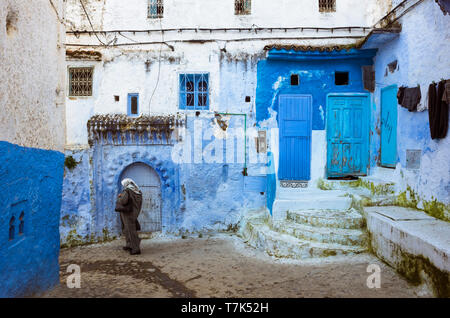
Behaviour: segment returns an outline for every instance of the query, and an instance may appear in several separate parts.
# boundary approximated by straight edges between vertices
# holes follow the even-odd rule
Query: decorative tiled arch
[[[157,173],[161,182],[162,206],[162,222],[163,230],[169,228],[176,217],[173,213],[177,213],[184,204],[180,204],[182,199],[178,193],[177,167],[172,161],[159,159],[146,148],[138,149],[130,153],[123,153],[111,160],[103,160],[101,166],[96,168],[101,170],[102,179],[99,181],[103,183],[102,191],[104,205],[111,204],[118,193],[121,175],[124,170],[132,164],[140,162],[145,164],[154,169]],[[114,208],[109,206],[102,206],[102,210]],[[101,214],[101,211],[96,212]]]

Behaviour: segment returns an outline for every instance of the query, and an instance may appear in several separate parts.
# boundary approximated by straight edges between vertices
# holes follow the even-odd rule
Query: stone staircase
[[[241,225],[240,234],[250,245],[265,251],[270,255],[277,257],[300,259],[341,255],[348,255],[361,253],[367,250],[368,239],[365,229],[365,219],[360,213],[351,207],[352,201],[345,191],[333,190],[325,191],[317,189],[280,189],[274,204],[272,217],[265,211],[255,212],[246,216]]]

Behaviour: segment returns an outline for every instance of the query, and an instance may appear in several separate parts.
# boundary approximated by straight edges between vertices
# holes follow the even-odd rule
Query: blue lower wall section
[[[276,185],[277,179],[276,175],[275,166],[274,156],[272,152],[268,152],[268,164],[267,185],[267,208],[269,209],[270,213],[271,214],[272,214],[273,206],[276,196]]]
[[[14,297],[30,295],[50,288],[59,282],[59,265],[58,261],[60,242],[59,228],[64,162],[64,155],[60,152],[20,147],[0,140],[0,177],[2,181],[0,187],[0,297]],[[13,227],[9,226],[13,216],[14,218]],[[19,219],[23,211],[23,219]]]
[[[71,170],[66,168],[64,181],[60,231],[62,244],[73,245],[96,242],[115,237],[121,234],[119,214],[114,211],[115,199],[120,188],[119,183],[120,177],[124,170],[135,163],[143,163],[154,169],[159,177],[161,186],[161,197],[162,231],[171,233],[204,232],[234,228],[246,211],[266,208],[267,179],[265,174],[261,174],[261,170],[266,164],[265,159],[255,163],[250,160],[250,147],[256,143],[247,141],[247,152],[244,143],[234,143],[232,152],[236,155],[229,163],[224,152],[223,160],[205,162],[205,155],[215,152],[210,146],[217,138],[206,133],[206,129],[214,128],[215,115],[211,113],[200,116],[188,116],[186,125],[187,135],[181,144],[190,142],[192,149],[196,148],[204,157],[197,162],[192,151],[187,162],[174,160],[172,156],[178,142],[143,137],[134,141],[127,139],[123,142],[114,142],[108,139],[99,141],[88,149],[67,150],[66,156],[72,156],[78,164]],[[196,121],[201,122],[203,128],[200,132],[210,136],[196,143],[194,129]],[[227,129],[243,128],[243,118],[235,116],[229,120]],[[238,149],[243,154],[247,153],[247,162],[237,160]],[[247,165],[248,175],[244,176],[244,166]]]

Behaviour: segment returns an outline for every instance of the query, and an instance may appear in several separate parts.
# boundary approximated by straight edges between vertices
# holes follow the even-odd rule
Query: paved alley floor
[[[61,284],[51,291],[41,297],[239,297],[290,297],[294,298],[303,297],[431,297],[427,290],[417,288],[409,284],[391,268],[370,254],[342,257],[333,257],[298,261],[273,258],[260,251],[248,246],[237,236],[224,233],[184,239],[160,236],[141,241],[142,255],[132,256],[122,250],[123,239],[112,242],[62,250],[60,257],[61,270],[60,277]],[[369,275],[366,268],[371,264],[378,264],[381,269],[381,289],[368,289],[366,282]],[[81,288],[68,289],[66,282],[68,276],[67,269],[70,264],[80,265],[81,271]]]

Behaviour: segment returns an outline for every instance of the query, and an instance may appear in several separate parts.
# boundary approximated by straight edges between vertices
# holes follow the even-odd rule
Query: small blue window
[[[209,74],[180,74],[180,109],[197,110],[209,110]]]
[[[135,93],[137,94],[128,94],[128,105],[127,112],[128,116],[135,117],[139,116],[139,94]]]

